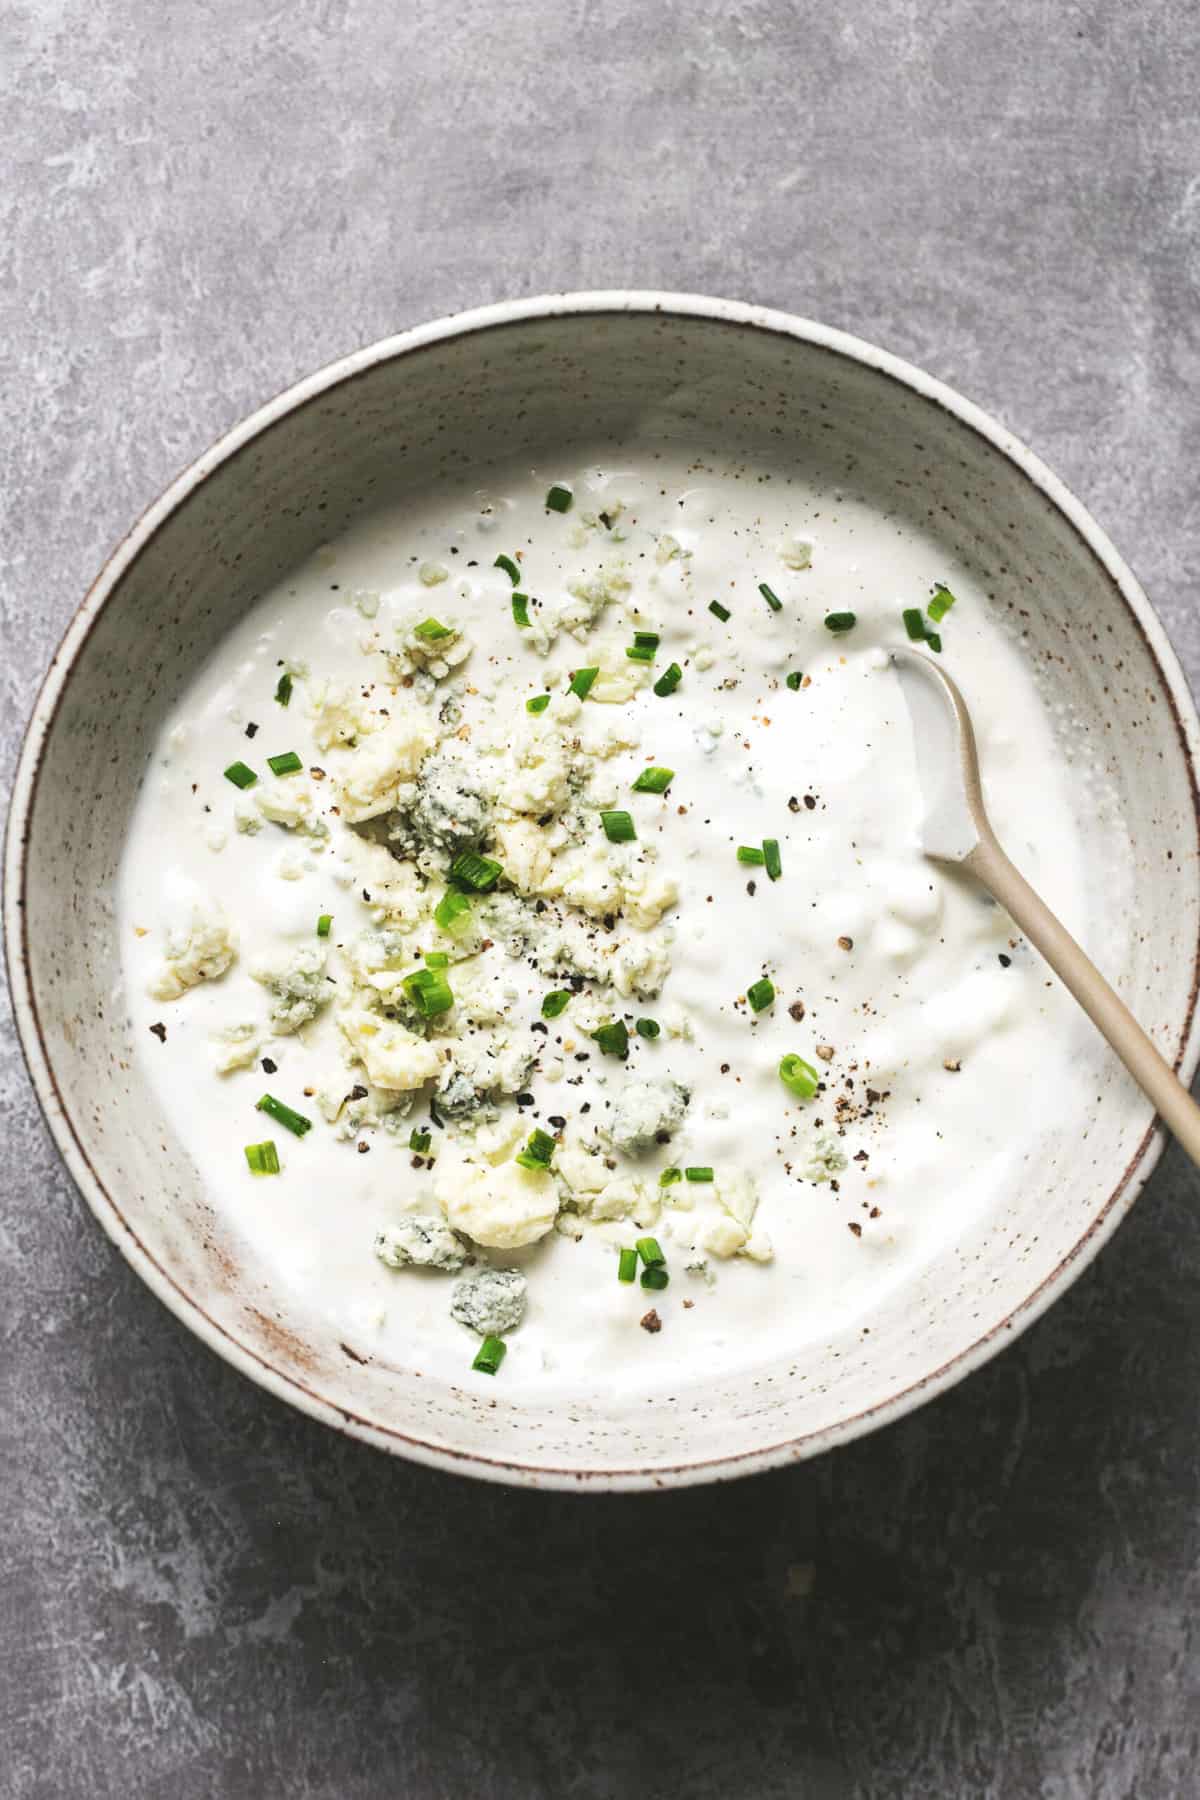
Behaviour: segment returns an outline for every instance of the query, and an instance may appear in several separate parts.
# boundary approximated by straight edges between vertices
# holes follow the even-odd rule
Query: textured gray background
[[[1200,1180],[1172,1151],[1124,1231],[1054,1312],[979,1377],[913,1418],[819,1463],[721,1491],[592,1502],[488,1490],[394,1463],[289,1414],[184,1336],[94,1229],[47,1142],[9,1031],[1,1043],[0,1120],[8,1169],[0,1201],[0,1794],[7,1800],[142,1796],[187,1800],[656,1796],[841,1797],[1190,1796],[1200,1791],[1197,1389],[1200,1382]],[[3,765],[7,776],[39,674],[76,601],[114,539],[191,456],[266,396],[337,353],[429,316],[514,293],[619,284],[684,288],[770,302],[852,329],[922,363],[1001,416],[1062,472],[1135,562],[1195,679],[1200,673],[1197,567],[1200,215],[1196,10],[1190,0],[797,4],[779,0],[400,0],[34,0],[0,5],[0,278]]]

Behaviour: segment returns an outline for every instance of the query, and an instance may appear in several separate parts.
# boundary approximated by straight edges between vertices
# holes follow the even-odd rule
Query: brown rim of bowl
[[[836,1424],[756,1450],[661,1467],[580,1469],[533,1465],[461,1450],[382,1426],[343,1408],[276,1367],[207,1313],[144,1246],[99,1177],[50,1061],[30,978],[25,895],[26,854],[45,742],[94,624],[151,538],[217,468],[234,460],[285,416],[364,376],[377,365],[469,333],[495,332],[538,318],[646,314],[755,330],[809,344],[880,374],[955,418],[1007,459],[1067,521],[1118,592],[1157,669],[1189,776],[1198,846],[1200,842],[1200,794],[1197,783],[1200,725],[1178,660],[1133,571],[1074,496],[1021,441],[964,398],[911,364],[850,335],[774,310],[685,294],[618,291],[541,296],[449,316],[350,353],[292,385],[219,438],[178,476],[111,553],[64,633],[36,698],[19,758],[7,830],[4,893],[5,950],[19,1038],[38,1104],[69,1171],[103,1229],[158,1298],[210,1348],[266,1390],[333,1428],[423,1464],[518,1485],[566,1490],[639,1491],[689,1485],[762,1471],[821,1453],[900,1417],[962,1379],[1032,1324],[1093,1258],[1139,1195],[1161,1154],[1166,1132],[1153,1117],[1127,1166],[1086,1230],[1050,1274],[1011,1313],[938,1368]],[[1173,1063],[1186,1083],[1194,1076],[1199,1050],[1200,940],[1193,955],[1187,1010]]]

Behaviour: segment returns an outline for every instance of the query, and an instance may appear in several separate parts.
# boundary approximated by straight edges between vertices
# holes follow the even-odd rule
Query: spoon
[[[922,834],[925,854],[936,861],[956,864],[971,874],[1003,907],[1083,1008],[1192,1159],[1200,1163],[1200,1107],[1104,977],[1007,856],[997,839],[985,809],[975,736],[963,694],[953,680],[932,658],[903,646],[890,650],[912,718],[920,778],[927,809]],[[944,757],[946,708],[951,712],[957,756]]]

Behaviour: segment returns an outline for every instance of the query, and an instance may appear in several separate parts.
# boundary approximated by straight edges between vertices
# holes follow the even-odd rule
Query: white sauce
[[[124,861],[119,917],[134,1044],[218,1211],[289,1287],[322,1304],[337,1333],[359,1349],[463,1379],[479,1340],[450,1318],[450,1276],[384,1267],[371,1251],[376,1232],[413,1206],[434,1213],[429,1175],[412,1168],[407,1131],[428,1117],[419,1103],[398,1134],[367,1130],[368,1154],[334,1135],[303,1090],[355,1083],[330,1006],[315,1024],[265,1046],[278,1072],[214,1073],[213,1036],[266,1015],[269,998],[248,972],[257,955],[313,945],[317,915],[334,914],[329,973],[345,980],[338,947],[371,924],[374,910],[334,878],[341,823],[326,844],[268,823],[254,836],[234,828],[240,796],[221,771],[240,758],[266,776],[266,756],[296,749],[307,769],[337,760],[313,742],[306,694],[321,677],[350,682],[387,705],[385,647],[396,647],[398,622],[432,614],[464,625],[476,647],[435,698],[470,684],[465,719],[565,684],[568,671],[595,661],[588,645],[563,635],[545,658],[511,622],[509,581],[492,559],[522,550],[522,590],[552,602],[575,580],[624,557],[641,623],[662,635],[653,675],[679,661],[684,680],[666,700],[646,688],[626,707],[585,705],[639,731],[641,744],[603,764],[615,796],[680,885],[680,903],[663,921],[673,967],[659,999],[618,1003],[630,1018],[688,1012],[693,1039],[634,1036],[626,1066],[598,1054],[565,1014],[551,1023],[524,1128],[565,1116],[564,1144],[578,1144],[629,1075],[672,1075],[694,1092],[683,1127],[647,1165],[686,1164],[754,1174],[773,1262],[708,1259],[715,1283],[683,1271],[692,1216],[665,1208],[655,1229],[672,1269],[669,1289],[654,1295],[616,1281],[614,1247],[639,1235],[631,1225],[591,1226],[491,1260],[529,1275],[529,1309],[498,1380],[569,1387],[584,1370],[631,1389],[680,1371],[758,1362],[870,1317],[881,1296],[932,1262],[979,1213],[999,1208],[1052,1119],[1075,1095],[1075,1009],[995,906],[919,852],[921,801],[909,717],[881,647],[901,639],[900,609],[924,603],[936,578],[959,596],[941,627],[945,658],[973,707],[993,820],[1030,878],[1070,923],[1084,919],[1079,843],[1036,688],[968,578],[871,512],[744,471],[722,473],[649,457],[632,468],[514,473],[487,495],[463,491],[377,517],[311,561],[257,605],[194,680],[157,746]],[[169,920],[199,895],[219,900],[233,924],[239,955],[228,972],[169,1003],[149,998]],[[834,1130],[838,1095],[849,1100],[836,1188],[799,1177],[815,1119]],[[526,1031],[552,981],[496,947],[487,953],[517,989],[513,1027]],[[817,1064],[828,1090],[808,1105],[791,1099],[776,1072],[790,1050]],[[299,1141],[254,1110],[267,1089],[317,1121]],[[779,839],[783,878],[737,863],[735,847]],[[251,1176],[242,1147],[270,1135],[279,1147],[281,1175]],[[678,771],[667,798],[628,791],[647,763]],[[777,1004],[755,1018],[743,1002],[748,985],[765,973],[775,982]],[[549,480],[570,481],[576,501],[565,516],[542,507]],[[614,606],[592,636],[632,641],[632,622]],[[580,521],[620,500],[619,540]],[[286,711],[272,699],[283,659],[299,674]],[[854,610],[857,627],[837,638],[822,623],[829,610]],[[559,1038],[571,1084],[544,1076]],[[664,1325],[652,1338],[637,1323],[652,1304]],[[758,593],[762,580],[783,600],[777,615]],[[728,625],[707,612],[713,598],[731,608]],[[797,668],[810,679],[796,692],[783,679]],[[664,532],[683,552],[660,560]]]

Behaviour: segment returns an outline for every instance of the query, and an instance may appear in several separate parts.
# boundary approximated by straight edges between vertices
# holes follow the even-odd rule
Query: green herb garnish
[[[413,629],[413,635],[425,641],[435,642],[454,635],[453,630],[443,624],[435,618],[429,617],[417,624]]]
[[[731,616],[730,610],[717,600],[713,600],[710,604],[708,610],[712,614],[722,622],[727,622]]]
[[[759,583],[759,590],[773,612],[782,611],[782,603],[767,583]]]
[[[285,707],[289,704],[293,688],[292,674],[286,670],[278,681],[274,696],[276,702]]]
[[[553,484],[548,491],[545,500],[546,508],[555,512],[564,513],[570,509],[573,501],[573,490],[559,484]]]
[[[436,924],[444,931],[455,934],[466,922],[471,909],[470,900],[466,894],[449,887],[435,908],[433,916]]]
[[[628,1052],[628,1032],[624,1021],[616,1021],[602,1026],[593,1034],[594,1040],[603,1054],[621,1058],[627,1057]]]
[[[782,870],[781,857],[778,841],[773,839],[763,840],[763,855],[767,875],[772,881],[779,880]]]
[[[763,849],[752,846],[739,846],[736,853],[738,862],[749,866],[763,866],[765,859]]]
[[[942,583],[935,583],[932,597],[927,608],[929,616],[935,623],[940,623],[947,613],[956,603],[956,598],[948,588]]]
[[[627,810],[603,810],[600,815],[602,825],[606,836],[612,843],[621,843],[636,840],[636,832],[632,818]]]
[[[550,1019],[558,1017],[566,1008],[571,998],[569,990],[551,990],[543,998],[541,1005],[541,1014],[543,1018]]]
[[[635,1021],[635,1030],[639,1036],[649,1041],[657,1039],[661,1033],[661,1028],[658,1022],[649,1018],[642,1018]]]
[[[674,778],[674,771],[663,767],[649,766],[641,773],[632,785],[635,792],[646,792],[660,795],[664,793]]]
[[[276,776],[280,776],[301,770],[303,766],[302,760],[296,752],[289,751],[278,755],[267,758],[269,767]]]
[[[826,616],[824,622],[828,630],[836,635],[844,634],[851,630],[857,623],[857,617],[855,613],[848,611],[831,613]]]
[[[260,1143],[245,1146],[245,1157],[251,1172],[256,1175],[275,1174],[280,1173],[280,1165],[277,1148],[272,1139]]]
[[[598,667],[592,667],[578,670],[573,675],[569,685],[569,691],[578,696],[581,700],[586,698],[599,673]]]
[[[330,934],[332,922],[332,915],[320,915],[318,919],[316,930],[316,935],[320,938],[327,938]]]
[[[766,978],[762,978],[751,984],[747,991],[747,999],[753,1011],[757,1013],[762,1011],[772,1003],[775,997],[775,990],[772,982]]]
[[[672,1166],[665,1169],[660,1173],[658,1186],[662,1188],[676,1184],[682,1179],[682,1172],[680,1168]]]
[[[515,1157],[516,1162],[527,1169],[547,1170],[555,1148],[555,1139],[539,1128],[534,1130],[523,1149]]]
[[[672,662],[664,673],[653,685],[653,692],[659,697],[667,697],[677,688],[682,678],[682,670],[677,663]]]
[[[640,1279],[640,1283],[643,1289],[658,1291],[665,1289],[669,1283],[669,1276],[665,1267],[656,1265],[643,1269]]]
[[[648,664],[654,661],[660,641],[659,633],[635,631],[635,640],[633,646],[627,648],[626,653],[627,658]]]
[[[269,1094],[264,1094],[256,1104],[256,1109],[266,1113],[295,1135],[302,1138],[312,1127],[312,1121]]]
[[[418,1154],[425,1154],[430,1150],[432,1141],[430,1132],[413,1129],[410,1134],[409,1146],[412,1151]]]
[[[473,1370],[495,1376],[498,1371],[506,1354],[506,1342],[498,1337],[489,1335],[485,1337],[471,1365]]]
[[[820,1078],[815,1068],[797,1054],[787,1054],[780,1060],[778,1071],[780,1078],[791,1093],[802,1099],[810,1099],[816,1094]]]
[[[714,1169],[710,1166],[685,1167],[684,1174],[687,1181],[695,1183],[708,1183],[714,1181]]]
[[[511,598],[512,616],[517,626],[523,629],[530,628],[529,608],[529,598],[525,593],[514,592]]]
[[[493,566],[501,569],[508,575],[513,586],[518,586],[520,579],[520,570],[516,562],[507,555],[502,553],[496,558]]]
[[[225,777],[237,787],[244,790],[255,784],[258,780],[258,775],[242,761],[235,761],[224,770]]]
[[[449,870],[450,879],[463,887],[479,893],[490,891],[503,872],[503,866],[499,862],[472,852],[463,852],[454,859]]]
[[[532,714],[541,714],[550,704],[551,697],[548,693],[534,696],[526,701],[526,711]]]
[[[791,671],[786,677],[786,686],[793,691],[798,691],[801,687],[803,679],[803,674],[799,671]]]
[[[638,1259],[636,1250],[632,1248],[622,1247],[619,1252],[618,1271],[618,1280],[625,1283],[632,1283],[635,1279],[637,1271]]]

